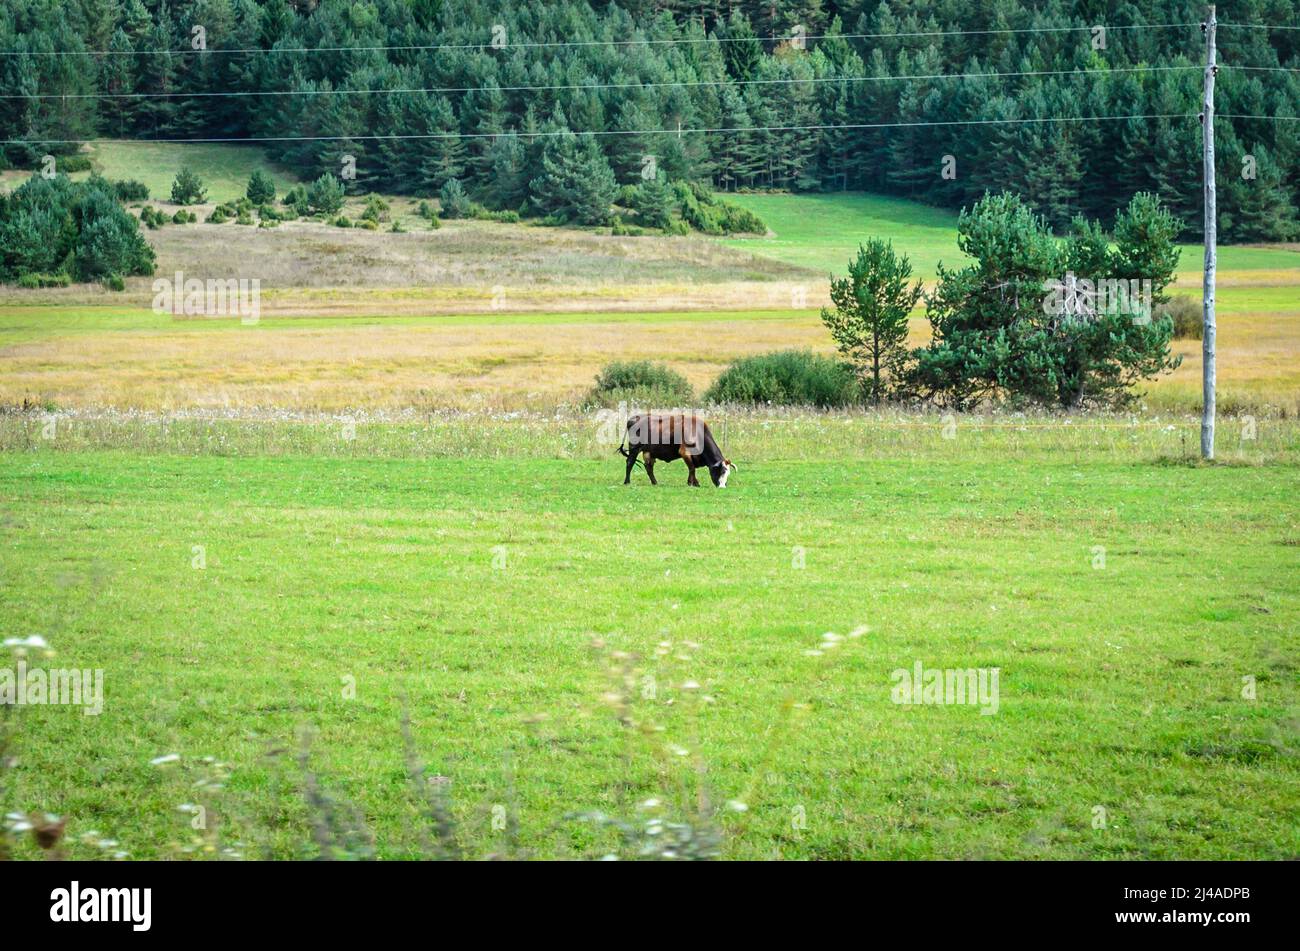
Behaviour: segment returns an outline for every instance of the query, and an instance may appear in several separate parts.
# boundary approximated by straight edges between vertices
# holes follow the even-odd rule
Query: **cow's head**
[[[714,485],[719,488],[725,488],[730,474],[736,467],[731,461],[724,458],[722,461],[709,467],[710,476]]]

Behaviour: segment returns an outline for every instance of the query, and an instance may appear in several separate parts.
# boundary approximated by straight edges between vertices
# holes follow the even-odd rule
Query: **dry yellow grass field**
[[[410,232],[370,231],[299,220],[265,230],[232,224],[171,226],[145,233],[158,254],[157,278],[256,278],[260,283],[260,321],[245,327],[236,318],[182,319],[152,313],[154,278],[132,278],[120,294],[89,285],[43,290],[0,289],[0,405],[34,404],[75,409],[293,408],[326,410],[399,408],[548,408],[578,399],[607,361],[652,358],[672,364],[701,391],[736,357],[785,348],[833,349],[817,312],[828,300],[829,272],[805,263],[792,248],[764,239],[722,242],[706,238],[624,237],[589,230],[455,220],[432,232],[406,199],[392,199],[392,213]],[[1230,250],[1220,277],[1219,403],[1225,412],[1298,413],[1300,402],[1300,268],[1274,267],[1300,255],[1297,245]],[[1182,367],[1147,387],[1149,409],[1195,412],[1200,398],[1200,342],[1177,340]],[[1199,296],[1200,273],[1184,269],[1173,290]],[[913,321],[912,346],[924,344],[929,328],[919,309]],[[808,256],[807,262],[838,260],[839,243]],[[942,221],[924,238],[932,254],[942,241]],[[362,207],[355,199],[346,210],[355,218]],[[1185,251],[1183,267],[1199,263]]]
[[[547,408],[579,398],[604,362],[654,357],[680,370],[700,390],[709,384],[728,362],[740,356],[786,348],[832,349],[816,309],[592,314],[489,314],[454,317],[269,318],[249,327],[232,320],[180,321],[148,313],[0,308],[0,405],[30,402],[68,408],[164,409],[276,407],[333,410],[352,408]],[[1300,409],[1300,309],[1292,288],[1236,290],[1223,289],[1219,336],[1220,404],[1225,411],[1297,413]],[[1178,371],[1147,386],[1150,407],[1194,410],[1200,391],[1200,341],[1177,340],[1173,348],[1184,360]],[[913,320],[912,344],[923,344],[929,327],[921,317]]]
[[[292,221],[268,229],[236,225],[171,225],[143,232],[158,256],[155,276],[127,278],[124,292],[111,292],[98,285],[32,290],[0,285],[0,304],[151,306],[155,281],[182,273],[186,279],[246,279],[260,282],[263,315],[443,314],[535,310],[669,309],[730,306],[789,307],[796,293],[817,301],[826,295],[827,275],[697,237],[622,237],[590,230],[475,221],[450,221],[433,231],[396,198],[391,216],[410,231],[346,229],[315,221]],[[202,221],[212,206],[195,206]],[[169,213],[179,206],[153,202]],[[358,215],[361,206],[346,209]]]

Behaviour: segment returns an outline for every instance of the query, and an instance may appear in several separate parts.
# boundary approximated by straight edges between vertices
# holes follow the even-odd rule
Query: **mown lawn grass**
[[[622,487],[620,459],[560,458],[529,429],[523,458],[347,458],[189,455],[43,449],[0,453],[0,613],[7,633],[45,635],[64,664],[106,670],[106,710],[97,718],[54,706],[18,708],[18,747],[4,809],[43,809],[68,817],[72,855],[87,828],[114,837],[136,857],[170,855],[194,834],[178,805],[196,801],[188,759],[212,754],[233,767],[227,791],[211,800],[215,827],[256,856],[311,854],[296,753],[302,728],[315,729],[310,763],[328,793],[355,803],[388,858],[421,854],[420,817],[408,784],[399,729],[404,708],[429,774],[449,778],[462,842],[471,856],[507,851],[544,856],[603,854],[610,841],[565,815],[594,809],[634,818],[637,803],[656,797],[670,816],[703,785],[716,805],[740,799],[748,811],[721,810],[725,856],[803,858],[1293,858],[1300,849],[1296,714],[1300,547],[1295,460],[1213,467],[1160,464],[1146,452],[1012,454],[958,437],[876,455],[783,448],[779,435],[746,455],[731,489],[687,490],[680,466],[661,473],[663,485]],[[998,714],[970,706],[900,706],[890,702],[891,670],[924,666],[1001,668]],[[603,697],[612,689],[594,639],[632,655],[630,720],[662,731],[623,728]],[[865,623],[868,633],[814,657],[825,631],[843,634]],[[518,825],[514,846],[492,823],[494,805]],[[183,754],[180,766],[150,766],[151,757]],[[1246,676],[1255,677],[1257,700],[1241,697]]]

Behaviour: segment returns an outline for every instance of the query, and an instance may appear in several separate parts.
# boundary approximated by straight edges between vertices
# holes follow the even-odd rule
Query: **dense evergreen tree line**
[[[490,208],[520,208],[552,168],[608,187],[640,181],[649,154],[665,178],[735,188],[868,189],[963,208],[989,190],[1013,189],[1060,230],[1078,213],[1108,221],[1138,191],[1157,192],[1194,235],[1199,230],[1201,137],[1196,118],[811,130],[779,127],[1198,112],[1201,71],[1133,68],[1199,65],[1204,55],[1199,28],[1108,30],[1105,50],[1094,49],[1091,32],[1028,32],[1043,26],[1198,22],[1204,5],[1184,0],[1137,3],[1098,0],[626,0],[621,4],[572,0],[542,4],[495,0],[6,0],[0,35],[2,88],[18,97],[0,100],[0,132],[6,140],[113,137],[341,137],[272,143],[271,154],[309,178],[343,169],[343,155],[357,158],[351,191],[390,190],[432,196],[454,178]],[[1220,237],[1243,241],[1292,237],[1300,204],[1300,122],[1223,118],[1218,125]],[[1300,114],[1300,72],[1226,70],[1218,76],[1218,111],[1268,116]],[[1300,33],[1224,26],[1218,31],[1221,63],[1300,69]],[[1297,25],[1299,0],[1231,0],[1218,6],[1224,23]],[[441,49],[348,49],[310,53],[144,53],[191,49],[194,26],[204,27],[207,50],[431,46]],[[430,87],[465,91],[203,98],[211,91],[417,90]],[[2,160],[25,166],[74,147],[7,145]],[[897,80],[893,77],[990,72],[1039,74],[1007,78]],[[932,36],[901,34],[1010,29],[1027,32]],[[110,50],[112,56],[42,56],[40,52]],[[798,27],[810,37],[805,44],[771,40]],[[88,93],[147,93],[144,98],[71,98]],[[476,137],[351,139],[346,136],[452,135]],[[566,131],[619,133],[587,139]],[[942,177],[946,155],[956,177]],[[862,40],[844,34],[889,34]]]

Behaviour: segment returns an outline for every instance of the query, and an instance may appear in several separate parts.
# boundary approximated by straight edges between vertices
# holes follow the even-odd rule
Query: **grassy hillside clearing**
[[[727,239],[726,244],[824,273],[841,273],[861,242],[870,237],[891,238],[897,251],[909,254],[916,276],[931,279],[940,260],[950,267],[960,266],[963,259],[956,247],[957,214],[904,199],[857,193],[840,194],[729,194],[726,198],[758,214],[773,233],[766,237]],[[1224,281],[1300,284],[1300,244],[1220,247],[1218,261],[1220,279]],[[1203,254],[1202,245],[1182,245],[1178,283],[1183,287],[1199,286]]]
[[[273,178],[280,196],[299,180],[291,171],[278,167],[266,159],[265,154],[260,147],[217,143],[199,143],[189,144],[105,139],[98,141],[82,149],[82,154],[91,160],[97,173],[114,180],[137,180],[148,186],[151,202],[168,201],[173,180],[182,167],[188,167],[197,173],[206,185],[209,202],[219,203],[243,196],[252,171],[259,167]],[[14,188],[31,173],[20,170],[11,170],[0,174],[0,181]],[[90,173],[73,173],[72,178],[81,178]]]

